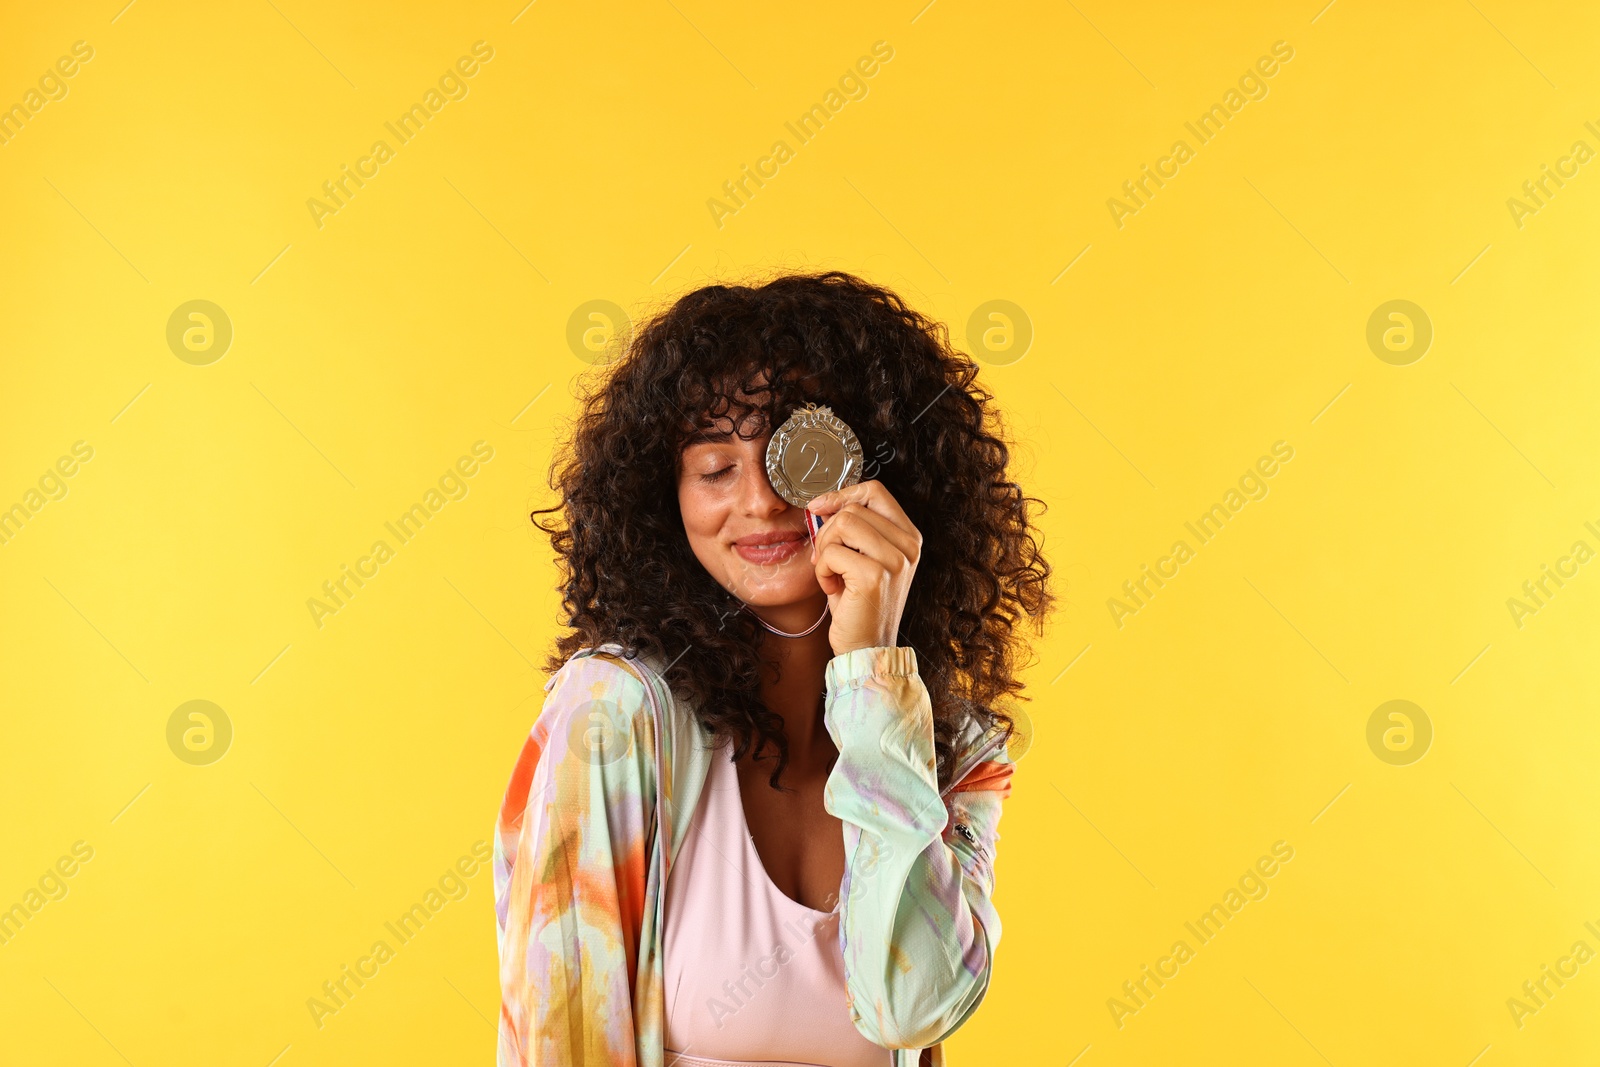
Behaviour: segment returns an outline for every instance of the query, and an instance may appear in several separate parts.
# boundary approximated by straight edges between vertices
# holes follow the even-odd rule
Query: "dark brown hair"
[[[747,438],[746,421],[771,431],[802,403],[824,403],[856,432],[867,464],[863,477],[881,480],[923,536],[922,553],[901,620],[898,644],[913,647],[933,708],[938,783],[949,785],[954,741],[971,720],[1010,736],[1013,723],[1002,702],[1023,696],[1015,675],[1026,648],[1015,626],[1027,616],[1038,634],[1053,600],[1047,581],[1051,571],[1029,526],[1029,505],[1046,506],[1008,479],[1009,453],[993,398],[977,384],[978,366],[950,345],[945,327],[909,308],[895,293],[846,273],[784,274],[757,286],[707,285],[683,296],[641,326],[617,357],[584,384],[569,447],[552,460],[549,484],[562,495],[559,505],[532,511],[532,522],[550,537],[563,573],[563,604],[570,630],[548,655],[547,670],[556,671],[579,648],[610,642],[658,657],[676,696],[690,701],[707,732],[736,744],[736,753],[776,749],[775,789],[788,759],[782,718],[760,703],[762,627],[704,568],[689,546],[676,496],[683,439],[705,418],[726,417]],[[565,520],[543,524],[536,516],[553,513]],[[760,407],[740,398],[762,393]]]

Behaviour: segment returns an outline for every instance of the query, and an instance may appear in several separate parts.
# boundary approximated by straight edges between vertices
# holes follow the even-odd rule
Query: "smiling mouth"
[[[774,564],[790,560],[805,547],[806,541],[804,537],[787,537],[760,544],[745,544],[735,543],[733,547],[736,553],[748,562],[760,564]]]

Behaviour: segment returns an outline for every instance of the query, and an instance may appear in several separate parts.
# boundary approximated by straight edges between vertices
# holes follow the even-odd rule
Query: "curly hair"
[[[769,782],[777,789],[788,758],[783,719],[760,701],[762,627],[704,568],[688,544],[677,495],[679,459],[685,440],[705,417],[729,417],[743,438],[746,417],[769,432],[804,402],[826,404],[856,432],[867,459],[865,478],[877,477],[923,535],[922,553],[902,616],[897,643],[914,648],[933,711],[938,782],[945,788],[953,770],[954,742],[973,721],[1010,739],[1016,723],[1002,703],[1022,696],[1018,659],[1026,650],[1015,626],[1027,616],[1038,634],[1052,605],[1048,566],[1029,523],[1030,505],[1046,506],[1007,478],[1009,452],[992,396],[977,385],[978,366],[950,345],[945,326],[918,313],[891,291],[844,272],[780,275],[758,286],[710,285],[690,292],[653,316],[582,386],[569,446],[553,457],[549,485],[561,495],[561,504],[531,512],[532,523],[550,537],[562,574],[563,608],[571,631],[558,639],[545,668],[556,672],[577,649],[616,641],[630,658],[645,652],[669,665],[665,676],[675,695],[690,701],[703,728],[721,743],[733,742],[736,757],[774,747],[779,760]],[[565,519],[545,524],[537,516],[553,513]]]

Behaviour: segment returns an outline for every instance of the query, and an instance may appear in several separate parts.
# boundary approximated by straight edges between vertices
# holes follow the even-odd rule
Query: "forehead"
[[[732,392],[735,383],[725,382],[719,386],[708,410],[702,411],[691,426],[687,421],[680,424],[684,447],[706,442],[728,441],[736,435],[749,439],[763,436],[770,431],[769,419],[762,406],[771,401],[771,393],[763,388],[753,391]]]
[[[716,417],[706,413],[692,430],[685,427],[683,447],[688,448],[697,444],[727,442],[736,436],[733,417],[727,413]],[[746,413],[736,435],[744,439],[754,439],[768,434],[768,420],[764,412],[757,410]]]

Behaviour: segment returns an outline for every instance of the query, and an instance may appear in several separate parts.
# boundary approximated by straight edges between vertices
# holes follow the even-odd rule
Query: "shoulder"
[[[653,711],[640,665],[617,654],[603,651],[571,657],[547,682],[545,703],[533,731],[545,741],[540,747],[556,750],[576,750],[587,758],[583,761],[603,767],[638,747],[640,741],[653,741],[655,730]]]
[[[563,797],[604,798],[606,803],[627,807],[648,799],[656,778],[657,728],[645,684],[635,665],[616,656],[599,653],[574,655],[546,682],[544,706],[526,737],[502,803],[500,821],[503,837],[518,834],[530,805],[549,804]]]
[[[655,728],[642,676],[620,656],[598,652],[574,654],[545,682],[543,707],[526,735],[503,802],[501,819],[508,828],[519,824],[534,776],[542,771],[547,778],[557,775],[555,768],[570,762],[590,775],[603,772],[626,756],[654,746]]]
[[[611,702],[631,709],[647,704],[641,667],[616,653],[602,651],[585,654],[574,654],[545,682],[545,715],[553,710],[581,705],[593,701]]]
[[[572,656],[546,681],[543,708],[524,741],[503,800],[496,827],[496,903],[502,930],[507,929],[507,900],[515,877],[545,883],[562,864],[588,863],[595,854],[574,843],[608,838],[631,854],[643,855],[655,804],[657,733],[650,698],[637,664],[598,651]]]

